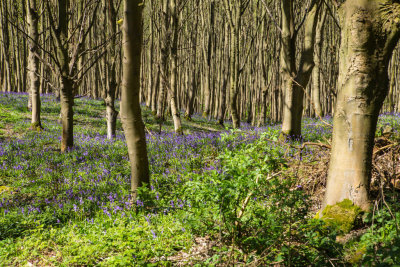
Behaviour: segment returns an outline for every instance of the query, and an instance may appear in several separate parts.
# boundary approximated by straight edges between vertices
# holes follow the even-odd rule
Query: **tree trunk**
[[[61,111],[62,131],[61,148],[61,152],[65,152],[69,149],[73,147],[73,106],[74,102],[73,93],[73,81],[69,77],[69,46],[67,41],[69,36],[68,31],[68,18],[67,13],[69,5],[69,0],[60,0],[58,10],[59,8],[59,30],[56,37],[57,41],[57,54],[59,61],[61,75],[60,80],[60,97]]]
[[[109,51],[111,63],[108,69],[109,76],[107,89],[106,90],[105,104],[106,104],[107,130],[107,137],[110,141],[115,137],[116,133],[116,124],[118,112],[115,109],[115,93],[117,85],[116,78],[116,30],[116,13],[113,0],[109,0],[104,3],[104,7],[109,11],[105,13],[106,16],[108,12],[108,28],[110,29],[111,40],[110,41]],[[104,18],[105,22],[104,25],[107,26],[107,19]]]
[[[315,45],[316,50],[314,54],[314,60],[315,66],[313,69],[312,78],[313,76],[312,96],[313,106],[315,113],[316,117],[322,117],[323,115],[320,96],[321,89],[321,79],[320,75],[321,55],[323,40],[323,30],[326,19],[327,13],[327,8],[325,8],[323,12],[320,16],[317,26],[316,32]]]
[[[10,48],[10,40],[8,28],[9,23],[8,23],[6,18],[8,15],[8,3],[9,2],[5,1],[2,4],[1,8],[2,32],[2,45],[4,60],[4,70],[5,68],[2,89],[6,92],[11,92],[12,88],[11,79]]]
[[[73,81],[67,78],[63,77],[61,78],[60,93],[61,113],[62,131],[61,148],[61,152],[65,152],[69,149],[73,147],[74,143],[73,134],[73,107],[74,103],[73,90]]]
[[[295,45],[296,37],[294,23],[293,0],[290,1],[282,1],[282,39],[281,58],[282,68],[283,88],[285,92],[283,112],[282,134],[291,138],[295,138],[301,136],[301,124],[303,112],[303,103],[304,91],[308,84],[314,65],[313,58],[316,27],[318,20],[318,15],[320,6],[319,1],[315,1],[314,5],[307,15],[304,26],[305,28],[304,47],[301,55],[299,69],[296,72],[296,59],[295,55],[296,49]]]
[[[345,199],[349,199],[366,211],[369,207],[369,187],[371,175],[372,155],[375,134],[378,115],[388,91],[388,64],[393,50],[400,36],[400,28],[398,23],[400,16],[400,4],[394,4],[389,0],[347,0],[340,10],[342,36],[341,41],[339,67],[339,86],[336,110],[334,118],[334,123],[332,149],[324,205],[332,205]]]
[[[157,111],[156,116],[157,120],[164,121],[165,103],[165,98],[167,90],[168,84],[168,63],[169,35],[169,0],[162,0],[162,14],[163,20],[161,24],[161,50],[161,61],[160,72],[161,76],[160,83],[160,90],[158,98]]]
[[[204,71],[205,75],[204,83],[204,106],[203,117],[207,119],[210,113],[211,97],[211,72],[212,64],[211,66],[212,46],[212,40],[214,32],[213,33],[214,27],[214,16],[215,4],[214,0],[211,0],[210,3],[209,27],[208,40],[206,46],[206,38],[204,38],[203,53],[205,69]]]
[[[232,119],[233,128],[240,128],[240,119],[238,109],[237,107],[239,78],[239,65],[240,41],[240,37],[241,15],[238,13],[241,13],[239,3],[237,8],[235,6],[235,22],[231,26],[231,45],[230,50],[231,48],[230,63],[230,101],[229,101]]]
[[[38,67],[39,61],[35,54],[38,53],[37,44],[39,40],[38,35],[38,18],[37,11],[36,0],[27,0],[27,18],[29,33],[30,40],[28,41],[29,45],[29,56],[28,61],[30,81],[30,89],[29,87],[30,94],[32,113],[31,127],[34,131],[42,128],[41,124],[40,115],[41,107],[39,87],[40,83],[38,75]]]
[[[144,128],[144,124],[141,117],[141,112],[139,100],[141,60],[142,38],[143,34],[142,27],[142,0],[124,0],[124,6],[123,47],[124,52],[123,61],[123,74],[121,92],[121,118],[127,143],[131,168],[131,192],[133,201],[136,198],[137,190],[144,183],[149,184],[149,166],[147,154],[146,141]]]
[[[176,0],[170,0],[171,21],[172,39],[171,54],[170,52],[171,58],[171,69],[170,84],[169,93],[171,112],[173,120],[175,133],[179,135],[183,134],[181,123],[180,114],[179,110],[177,106],[176,96],[177,92],[177,79],[178,75],[177,71],[177,66],[178,56],[177,51],[178,47],[178,26],[179,18],[177,12],[177,5]]]

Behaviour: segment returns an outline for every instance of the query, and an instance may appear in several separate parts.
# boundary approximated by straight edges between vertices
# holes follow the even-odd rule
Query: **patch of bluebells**
[[[60,140],[60,125],[54,121],[44,120],[46,131],[39,134],[33,133],[26,135],[24,140],[14,139],[5,143],[2,147],[1,153],[3,160],[0,170],[8,177],[20,177],[13,185],[18,190],[11,202],[7,198],[0,199],[0,207],[4,209],[24,209],[28,207],[39,213],[49,209],[59,213],[69,213],[69,217],[92,216],[100,209],[108,217],[131,210],[129,191],[129,166],[124,137],[122,133],[118,133],[115,140],[111,141],[107,139],[105,134],[100,133],[91,127],[79,126],[74,137],[75,147],[67,154],[59,154],[54,148]],[[189,173],[199,174],[210,171],[222,172],[222,167],[216,158],[225,149],[234,150],[253,142],[259,138],[261,133],[276,126],[268,126],[259,128],[244,125],[244,130],[237,133],[221,132],[197,132],[192,134],[181,136],[166,132],[159,134],[147,135],[149,161],[153,179],[151,180],[154,201],[166,203],[164,213],[176,209],[189,208],[191,204],[177,196],[171,196],[172,190],[165,191],[166,187],[166,182],[177,187],[184,186],[185,182],[191,179]],[[56,100],[51,96],[43,96],[43,107],[49,110]],[[133,204],[138,208],[144,208],[144,202],[139,199]],[[81,97],[80,102],[85,105],[91,105],[92,101]],[[32,191],[36,193],[27,200],[24,195]],[[232,138],[221,139],[223,134],[232,135]],[[98,117],[94,116],[90,120],[99,121]],[[91,112],[80,112],[87,115]],[[270,146],[277,146],[274,142]]]
[[[217,158],[219,154],[227,150],[233,151],[258,140],[264,131],[279,131],[281,125],[268,125],[264,127],[253,127],[245,124],[240,131],[200,132],[179,136],[169,132],[158,134],[146,135],[148,147],[148,154],[152,178],[149,199],[138,199],[131,204],[129,189],[130,173],[128,155],[124,136],[119,128],[115,140],[109,141],[106,136],[104,118],[90,109],[98,104],[91,99],[83,98],[77,100],[78,117],[89,119],[88,123],[77,124],[74,137],[75,146],[69,153],[61,154],[57,151],[60,139],[61,126],[56,121],[43,119],[44,132],[28,132],[23,139],[14,138],[0,141],[0,186],[6,185],[12,188],[12,192],[0,195],[0,214],[8,214],[12,212],[26,216],[48,213],[54,216],[57,223],[71,219],[91,220],[97,213],[110,218],[127,216],[134,209],[166,214],[177,210],[190,209],[192,204],[177,193],[191,178],[191,174],[201,174],[209,172],[222,173],[223,167]],[[330,138],[332,129],[317,119],[305,118],[303,130],[303,141],[313,141]],[[282,151],[286,156],[301,159],[313,156],[314,150],[306,148],[300,156],[296,150],[272,141],[267,144]],[[0,104],[10,105],[10,99],[20,108],[26,108],[27,94],[0,93]],[[55,118],[58,114],[55,97],[51,95],[42,95],[43,110],[52,111]],[[400,125],[399,115],[381,115],[380,119],[396,126]],[[24,126],[29,127],[29,120],[23,122]],[[331,117],[325,117],[328,123],[332,122]],[[92,125],[101,125],[101,130]]]

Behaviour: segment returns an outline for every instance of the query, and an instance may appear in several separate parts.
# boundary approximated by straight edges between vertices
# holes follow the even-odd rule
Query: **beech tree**
[[[128,148],[129,157],[131,165],[131,187],[132,199],[136,198],[137,189],[145,183],[149,185],[149,167],[146,144],[144,124],[142,120],[139,98],[141,71],[141,62],[142,40],[143,33],[142,24],[142,14],[143,4],[142,0],[124,0],[123,42],[123,72],[121,92],[121,119]]]
[[[240,128],[240,118],[238,110],[238,100],[240,73],[240,59],[241,49],[240,30],[242,26],[242,21],[243,15],[249,4],[249,0],[235,0],[237,1],[224,0],[224,6],[226,13],[228,24],[229,22],[231,43],[230,50],[230,95],[229,102],[231,113],[233,128]]]
[[[38,37],[38,21],[39,19],[36,0],[26,0],[27,8],[27,12],[28,34],[30,38],[28,39],[29,49],[28,66],[29,70],[30,86],[29,90],[30,92],[30,96],[32,113],[31,128],[35,130],[42,128],[41,124],[40,115],[41,107],[39,87],[40,85],[38,74],[39,59],[36,55],[38,52],[38,48],[37,46],[39,38]]]
[[[304,91],[308,84],[314,65],[313,57],[316,32],[320,8],[322,1],[314,0],[311,2],[310,11],[305,14],[304,26],[305,28],[304,47],[300,55],[299,67],[296,67],[296,55],[298,52],[296,49],[296,40],[299,28],[295,28],[294,0],[288,0],[286,1],[281,1],[282,23],[282,36],[281,59],[282,85],[285,95],[283,109],[282,135],[292,137],[297,137],[301,135],[301,124],[303,112],[303,105]]]
[[[182,4],[180,0],[178,5],[177,0],[170,0],[169,2],[171,17],[171,29],[172,33],[171,34],[172,42],[170,47],[171,65],[170,83],[168,86],[168,92],[171,110],[174,126],[175,133],[179,135],[183,134],[181,124],[180,113],[177,104],[176,98],[178,83],[177,79],[178,77],[178,48],[179,20],[179,16],[178,12],[182,9]]]
[[[341,40],[339,66],[340,71],[338,82],[339,86],[337,103],[334,121],[332,149],[324,205],[331,205],[348,198],[355,204],[365,210],[369,209],[369,187],[371,176],[372,155],[376,128],[378,116],[389,88],[388,67],[393,51],[400,37],[400,0],[347,0],[340,8]]]
[[[77,63],[79,62],[79,58],[83,56],[87,50],[83,50],[83,44],[96,20],[95,15],[100,3],[99,1],[91,2],[82,2],[80,7],[76,8],[79,23],[70,28],[71,9],[69,0],[58,0],[58,20],[54,19],[49,0],[46,0],[46,6],[50,22],[50,26],[55,45],[55,55],[51,55],[52,59],[55,63],[56,67],[53,72],[58,75],[59,83],[59,88],[61,107],[62,134],[61,143],[61,152],[64,152],[73,147],[73,117],[74,91],[78,85],[86,71],[77,67]]]
[[[116,12],[114,4],[114,0],[104,0],[104,34],[106,34],[106,29],[109,28],[111,37],[109,47],[104,56],[105,60],[104,64],[105,68],[105,74],[108,73],[108,85],[105,91],[106,116],[107,120],[107,138],[112,139],[116,136],[116,122],[118,113],[115,109],[115,97],[117,85],[116,68],[117,57],[116,48],[117,33]],[[108,53],[111,62],[107,62],[107,55]],[[108,38],[104,38],[105,40]]]

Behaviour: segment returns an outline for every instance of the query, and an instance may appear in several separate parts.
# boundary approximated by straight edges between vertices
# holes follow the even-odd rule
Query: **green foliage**
[[[350,245],[348,254],[349,254],[354,263],[370,266],[372,265],[379,266],[391,266],[400,264],[400,230],[399,226],[400,212],[400,206],[398,203],[398,195],[394,202],[390,203],[382,207],[378,210],[365,216],[364,222],[371,225],[365,234],[361,236],[360,240]]]
[[[189,263],[198,265],[241,264],[308,266],[324,266],[344,263],[343,247],[336,242],[337,229],[321,220],[310,218],[311,200],[300,185],[297,177],[286,170],[291,157],[296,157],[297,150],[278,143],[279,126],[233,130],[220,132],[216,122],[194,115],[192,123],[183,121],[182,128],[186,136],[173,135],[173,125],[170,120],[163,122],[162,134],[158,134],[159,126],[148,108],[143,110],[143,117],[147,128],[155,133],[147,139],[152,185],[139,189],[137,202],[131,204],[129,187],[130,171],[127,151],[120,123],[117,124],[117,138],[112,141],[107,141],[103,102],[84,98],[75,101],[75,148],[67,153],[59,153],[59,139],[61,127],[57,122],[60,110],[53,96],[42,96],[42,124],[46,130],[42,132],[28,131],[30,120],[26,109],[27,95],[0,94],[0,124],[4,135],[0,141],[0,263],[6,266],[21,266],[30,263],[39,266],[171,266],[177,263],[169,257],[181,253],[189,253]],[[397,251],[398,246],[397,223],[386,209],[382,208],[372,216],[367,216],[365,223],[372,226],[366,234],[346,248],[351,263],[369,265],[379,263],[386,265],[399,263]],[[323,123],[308,118],[303,129],[304,138],[309,141],[323,141],[330,138],[331,132]],[[190,253],[199,237],[207,238],[212,246],[208,258],[194,259]],[[383,116],[380,121],[381,125],[389,124],[396,130],[400,121],[397,116]],[[400,210],[393,200],[392,211],[398,218]],[[314,152],[304,149],[303,160]]]
[[[329,258],[340,254],[339,246],[335,241],[335,233],[329,230],[322,221],[310,219],[307,215],[309,204],[308,198],[296,184],[296,178],[275,175],[285,169],[286,162],[279,147],[273,146],[267,139],[274,139],[278,137],[267,132],[262,135],[255,143],[247,145],[242,149],[233,151],[225,150],[218,158],[222,167],[222,173],[214,170],[204,174],[192,175],[185,192],[186,198],[192,205],[195,216],[191,218],[193,227],[199,231],[212,232],[231,246],[237,246],[244,255],[252,255],[266,264],[274,262],[283,262],[287,264],[306,265],[316,262],[327,263]],[[202,223],[196,225],[196,221]]]

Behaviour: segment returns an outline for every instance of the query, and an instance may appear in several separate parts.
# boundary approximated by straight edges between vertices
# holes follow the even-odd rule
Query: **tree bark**
[[[299,68],[296,71],[296,38],[294,21],[293,0],[281,2],[282,18],[282,37],[281,58],[282,70],[283,88],[285,92],[283,112],[282,133],[284,137],[296,138],[301,136],[301,124],[303,112],[303,103],[304,91],[308,84],[314,65],[313,59],[315,36],[320,4],[315,1],[305,20],[305,28],[304,47],[301,55]]]
[[[384,100],[388,92],[388,65],[394,48],[400,36],[400,4],[387,0],[347,0],[340,11],[342,33],[339,66],[339,86],[336,110],[334,120],[332,148],[324,206],[332,205],[345,199],[349,199],[366,211],[369,207],[369,187],[371,175],[372,155],[375,134],[378,116]]]
[[[37,54],[38,50],[37,45],[39,40],[38,35],[38,13],[37,9],[36,0],[27,0],[27,20],[30,40],[28,41],[29,47],[29,54],[28,63],[30,82],[30,89],[29,87],[30,95],[32,112],[31,127],[34,130],[42,129],[40,117],[41,105],[40,98],[40,94],[39,87],[40,83],[38,75],[38,69],[39,61],[35,54]]]
[[[140,81],[140,74],[142,42],[143,31],[142,28],[142,11],[143,5],[141,0],[124,0],[123,49],[124,53],[123,60],[123,74],[121,92],[121,118],[127,143],[131,168],[131,189],[132,199],[136,199],[137,189],[145,183],[149,186],[149,166],[147,154],[146,141],[144,128],[144,124],[141,117],[141,110],[139,101]]]
[[[107,129],[107,137],[110,141],[115,137],[116,133],[116,124],[118,112],[115,109],[115,93],[117,85],[116,78],[116,41],[116,13],[113,0],[109,0],[104,3],[104,8],[109,11],[104,13],[106,16],[108,12],[108,19],[104,18],[105,22],[104,25],[109,27],[111,36],[109,52],[111,63],[108,67],[108,75],[109,73],[108,85],[106,91],[105,103],[106,105]]]
[[[327,13],[327,9],[325,8],[320,16],[317,26],[316,32],[315,43],[314,63],[315,65],[312,74],[313,81],[312,92],[312,97],[314,112],[317,117],[322,117],[323,115],[321,103],[321,98],[320,93],[322,89],[321,86],[320,68],[321,62],[321,55],[323,40],[323,30],[326,19]]]
[[[167,90],[168,84],[168,60],[169,38],[170,40],[169,33],[169,0],[162,0],[162,16],[163,20],[161,24],[161,41],[160,39],[161,45],[161,51],[160,73],[161,77],[160,82],[160,90],[158,98],[157,111],[156,116],[157,120],[164,121],[165,103],[165,98]]]
[[[178,76],[177,69],[178,53],[177,55],[178,43],[178,26],[179,18],[177,12],[177,5],[176,0],[170,0],[171,22],[172,40],[172,44],[170,53],[171,59],[171,71],[169,93],[171,112],[173,120],[175,133],[179,135],[183,134],[181,123],[180,114],[179,110],[177,106],[176,96],[177,92],[177,78]]]
[[[69,0],[60,0],[58,5],[59,17],[58,30],[56,38],[57,52],[59,63],[61,76],[60,79],[60,95],[61,113],[62,129],[61,148],[61,152],[65,152],[69,149],[73,147],[73,107],[74,103],[73,92],[73,82],[70,78],[69,74],[69,46],[67,41],[69,36],[68,29],[68,17],[67,13],[69,5]]]

